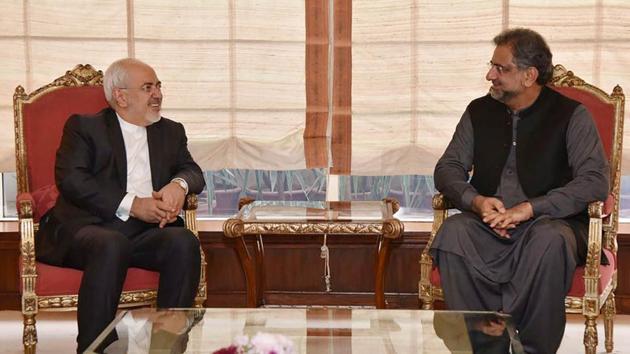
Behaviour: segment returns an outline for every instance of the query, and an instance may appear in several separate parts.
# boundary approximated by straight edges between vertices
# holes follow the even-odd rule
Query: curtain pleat
[[[333,88],[333,107],[331,144],[332,154],[332,166],[329,173],[346,175],[350,173],[352,149],[352,78],[352,2],[344,0],[334,0],[334,25]]]
[[[328,167],[328,139],[327,135],[329,114],[328,85],[328,65],[329,53],[328,26],[329,11],[328,0],[305,0],[306,11],[305,15],[306,29],[306,60],[305,64],[306,82],[306,121],[304,135],[304,144],[306,168],[317,168]]]

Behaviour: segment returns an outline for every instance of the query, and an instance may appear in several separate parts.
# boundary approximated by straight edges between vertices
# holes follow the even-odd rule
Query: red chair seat
[[[614,254],[608,250],[604,248],[604,252],[610,263],[610,265],[600,265],[600,277],[598,285],[598,293],[601,294],[604,288],[609,284],[612,279],[613,274],[616,267],[616,258]],[[580,297],[584,296],[585,292],[585,285],[583,279],[585,267],[581,266],[576,269],[573,277],[573,281],[572,286],[569,292],[568,296]]]
[[[601,293],[606,286],[610,283],[615,269],[616,269],[616,258],[614,254],[605,248],[604,251],[610,263],[609,265],[600,265],[600,277],[598,287],[598,293]],[[585,266],[579,266],[574,273],[572,286],[569,292],[568,296],[581,297],[585,295],[585,286],[583,278],[585,270]],[[438,267],[433,267],[430,278],[431,284],[437,287],[441,287],[440,275]]]
[[[83,271],[70,268],[60,267],[54,266],[39,262],[36,262],[37,280],[35,289],[38,296],[48,296],[77,295],[79,289]],[[132,291],[152,289],[158,289],[159,273],[138,268],[130,268],[128,270],[125,282],[123,286],[123,291]],[[21,258],[18,264],[22,265]]]

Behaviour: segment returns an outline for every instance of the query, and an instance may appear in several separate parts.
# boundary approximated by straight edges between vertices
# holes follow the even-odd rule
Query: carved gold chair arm
[[[198,197],[195,193],[190,193],[186,196],[183,208],[183,210],[187,211],[190,210],[196,210],[198,207]]]
[[[183,208],[185,226],[190,230],[198,237],[198,230],[196,216],[196,212],[198,205],[198,198],[196,194],[190,192],[186,197]]]
[[[454,204],[449,201],[444,195],[440,193],[437,193],[433,196],[432,201],[432,207],[434,211],[437,210],[446,210],[455,208]]]
[[[426,247],[423,253],[429,254],[428,252],[434,239],[437,232],[446,218],[448,217],[448,209],[453,209],[454,205],[441,193],[436,193],[432,199],[432,206],[434,213],[434,219],[432,225],[432,230]]]
[[[196,213],[198,206],[198,196],[193,193],[189,193],[186,197],[183,208],[184,214],[184,219],[187,230],[188,228],[199,240],[199,233],[197,223],[197,217]],[[206,278],[205,270],[207,265],[205,254],[202,247],[200,246],[201,265],[200,276],[200,280],[195,301],[195,307],[202,307],[207,297]]]
[[[34,259],[35,254],[34,247],[34,238],[36,226],[33,217],[33,204],[31,199],[18,200],[18,213],[20,238],[22,257],[32,257]],[[28,253],[24,251],[29,250]]]
[[[432,225],[432,229],[428,240],[426,246],[422,252],[420,258],[420,270],[419,295],[422,304],[422,308],[427,309],[432,309],[433,303],[436,297],[435,289],[432,285],[430,280],[433,267],[433,260],[430,251],[431,247],[437,232],[448,215],[448,209],[452,209],[453,205],[446,198],[442,193],[436,193],[432,199],[432,207],[434,211],[434,219]]]
[[[20,238],[21,268],[22,298],[23,307],[22,312],[26,315],[32,316],[37,313],[37,298],[35,292],[36,281],[37,277],[35,251],[35,233],[36,225],[33,218],[33,207],[32,200],[28,199],[22,199],[18,201],[19,228]]]
[[[600,268],[602,245],[602,225],[603,203],[598,201],[590,203],[588,207],[589,219],[589,228],[587,254],[584,277],[585,289],[585,298],[591,305],[586,307],[585,311],[594,313],[599,311],[598,285],[600,276]]]

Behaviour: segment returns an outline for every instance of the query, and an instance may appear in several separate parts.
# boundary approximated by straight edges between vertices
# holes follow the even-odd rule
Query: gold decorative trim
[[[27,95],[25,101],[30,101],[35,100],[39,96],[58,88],[65,87],[97,86],[103,86],[103,72],[94,68],[89,64],[78,64],[71,70],[66,71],[64,75],[57,78],[53,82],[38,89]],[[16,93],[19,91],[23,93],[24,89],[19,85],[16,89]]]
[[[193,193],[189,193],[186,197],[184,208],[186,210],[197,210],[198,206],[198,197],[197,195]]]
[[[565,307],[568,313],[582,313],[583,305],[582,307],[583,301],[583,297],[578,297],[569,296],[565,297]]]
[[[157,299],[157,290],[140,290],[138,291],[126,291],[121,294],[119,303],[119,307],[150,305],[154,303]],[[64,295],[62,296],[42,296],[38,297],[38,305],[40,309],[68,309],[75,308],[78,303],[78,295]]]
[[[394,218],[385,220],[382,227],[382,231],[383,237],[393,239],[397,239],[403,234],[404,230],[404,224],[397,219]]]
[[[598,202],[593,202],[589,203],[588,208],[589,217],[601,219],[603,214],[603,202],[597,201]]]
[[[228,218],[223,224],[223,231],[225,236],[231,238],[242,237],[244,234],[244,224],[242,220],[234,218]]]
[[[18,201],[18,215],[22,218],[33,218],[33,213],[32,202],[29,200],[22,200]]]
[[[595,278],[599,279],[599,271],[600,259],[601,245],[595,244],[597,243],[593,243],[589,245],[586,262],[585,269],[585,278],[589,277],[590,278]]]
[[[35,315],[33,314],[23,314],[23,339],[24,353],[31,353],[35,354],[35,348],[38,340],[37,335]]]
[[[612,352],[614,348],[613,333],[614,318],[616,311],[615,301],[615,297],[614,293],[611,293],[605,303],[604,310],[605,341],[605,348],[608,353]]]
[[[598,342],[597,333],[597,316],[586,316],[585,325],[584,337],[583,341],[585,346],[585,352],[588,354],[595,354]]]
[[[21,244],[21,254],[23,258],[22,276],[37,276],[36,274],[35,261],[36,263],[35,256],[35,251],[33,242],[28,241]]]
[[[346,234],[383,234],[383,223],[359,223],[351,222],[334,224],[336,223],[317,222],[319,223],[244,223],[243,226],[244,227],[243,234],[257,235],[260,234]]]

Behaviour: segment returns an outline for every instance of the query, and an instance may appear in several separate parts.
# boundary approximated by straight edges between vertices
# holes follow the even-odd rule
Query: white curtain
[[[164,115],[184,123],[190,140],[190,150],[205,170],[229,167],[265,169],[300,169],[305,167],[303,134],[306,120],[305,37],[305,0],[65,0],[3,0],[0,5],[0,122],[0,171],[14,171],[14,149],[12,98],[16,85],[23,85],[28,93],[51,81],[79,63],[88,63],[101,70],[120,57],[134,56],[154,66],[164,85]],[[445,148],[461,115],[469,101],[484,94],[489,87],[484,78],[493,49],[492,38],[504,28],[522,26],[537,30],[547,39],[554,54],[554,62],[562,64],[584,79],[610,93],[616,83],[630,91],[630,3],[625,0],[433,0],[352,0],[352,105],[351,174],[360,175],[431,174],[434,164]],[[625,151],[625,159],[630,159],[630,151]]]
[[[204,169],[234,168],[275,169],[305,169],[303,134],[305,127],[305,45],[304,2],[292,0],[260,1],[230,0],[199,0],[189,1],[153,0],[109,0],[27,1],[7,0],[0,2],[0,61],[0,123],[8,127],[13,127],[12,97],[15,87],[22,84],[28,93],[48,83],[80,63],[88,63],[104,72],[110,63],[119,58],[133,56],[152,65],[163,83],[164,103],[163,115],[185,124],[192,155]],[[13,129],[1,129],[0,134],[0,171],[14,171]]]

